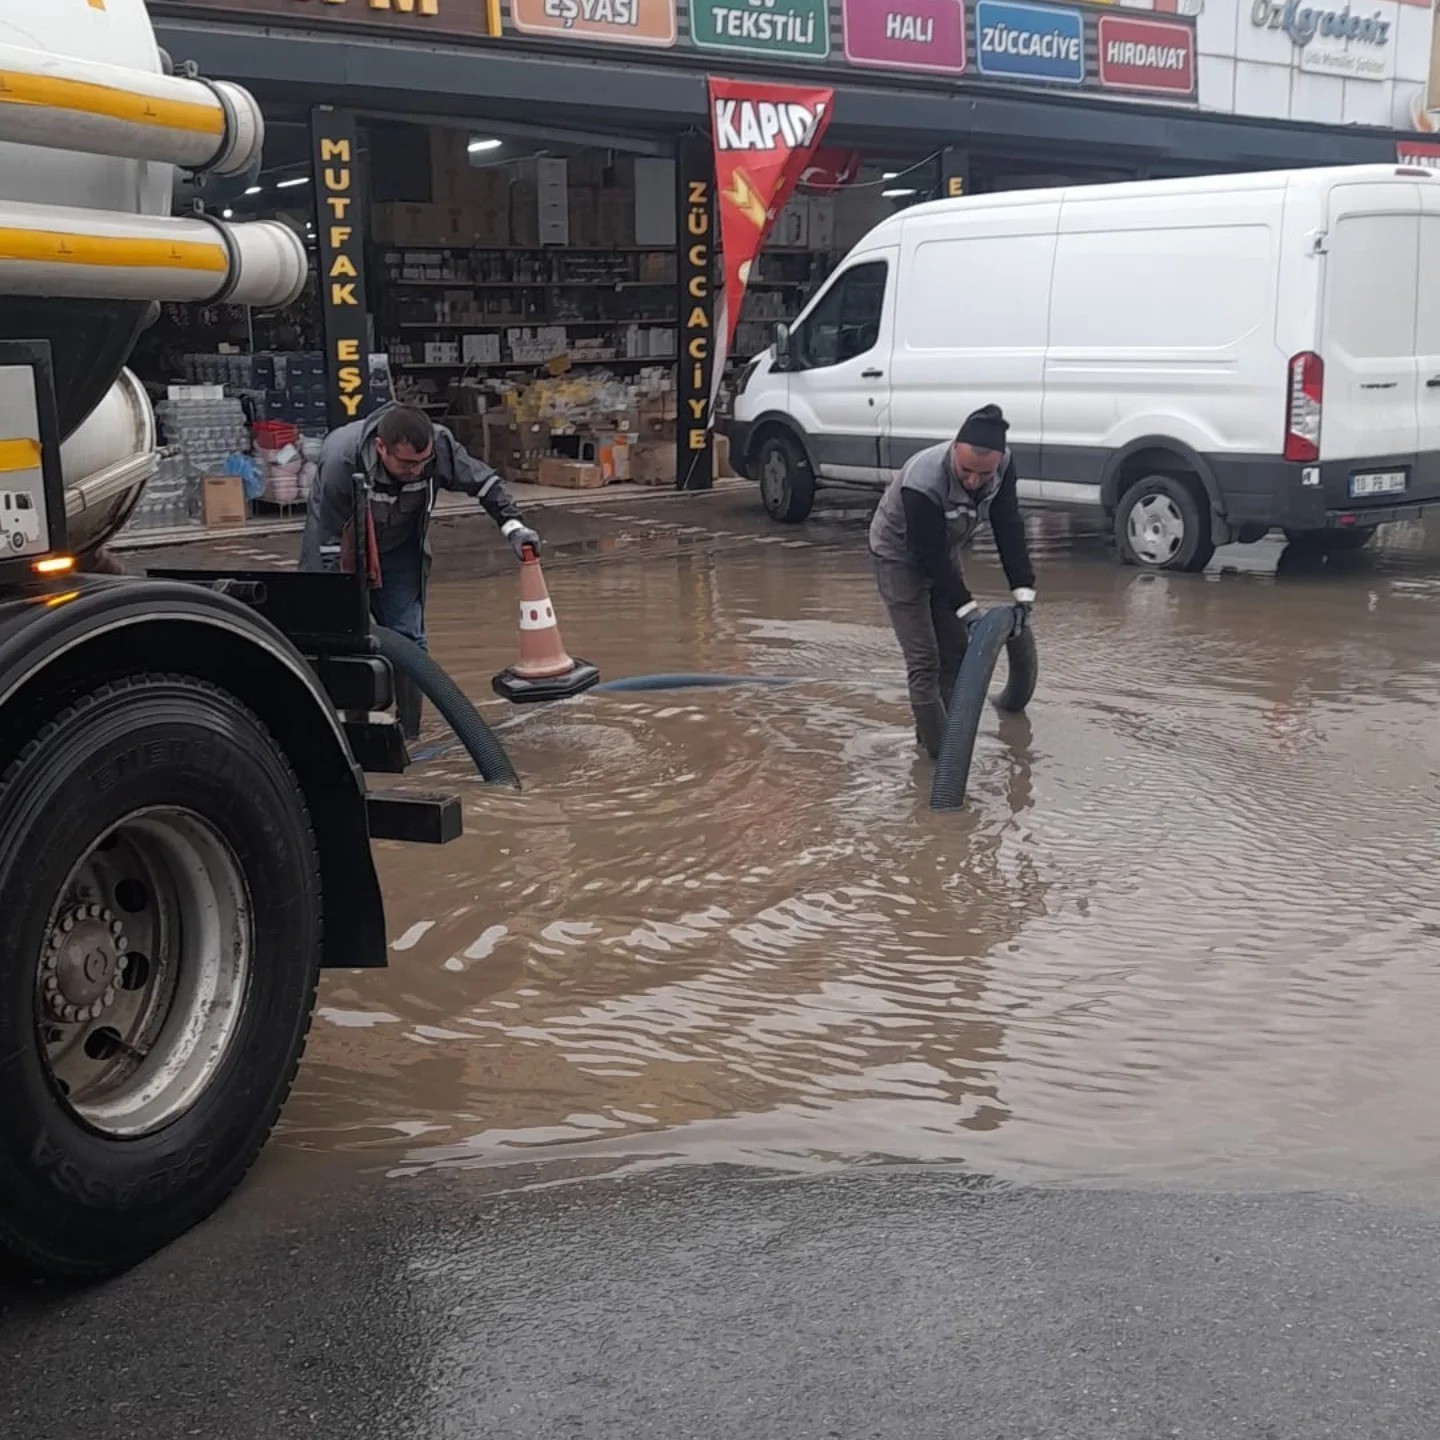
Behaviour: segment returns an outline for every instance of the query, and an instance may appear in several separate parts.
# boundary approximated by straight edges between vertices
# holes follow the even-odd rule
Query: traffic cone
[[[537,554],[527,546],[520,567],[519,659],[516,664],[492,678],[496,693],[514,703],[535,703],[574,696],[594,686],[600,679],[598,668],[583,660],[572,659],[564,647]]]

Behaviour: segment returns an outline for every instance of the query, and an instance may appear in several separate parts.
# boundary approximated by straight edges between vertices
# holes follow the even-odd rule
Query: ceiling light
[[[234,210],[228,208],[222,211],[222,218],[228,220],[234,217]]]
[[[276,188],[290,188],[308,184],[311,178],[307,175],[293,178],[277,182]]]
[[[881,178],[887,181],[895,179],[899,177],[900,172],[884,172]]]
[[[247,196],[251,196],[262,193],[263,187],[259,185],[253,185],[247,189],[244,193]]]
[[[468,145],[468,153],[474,154],[492,151],[501,147],[503,143],[500,138],[472,138]]]
[[[898,188],[882,191],[882,198],[893,199],[909,197],[913,196],[918,192],[912,188]]]

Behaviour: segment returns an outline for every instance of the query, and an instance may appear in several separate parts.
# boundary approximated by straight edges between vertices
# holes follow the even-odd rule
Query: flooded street
[[[100,1288],[0,1287],[0,1428],[22,1440],[212,1435],[224,1440],[472,1440],[473,1436],[799,1440],[1120,1440],[1431,1439],[1440,1425],[1440,1382],[1428,1350],[1440,1320],[1440,1178],[1432,1017],[1440,1000],[1440,883],[1434,815],[1440,550],[1418,530],[1337,571],[1307,573],[1275,543],[1222,553],[1206,577],[1149,578],[1117,567],[1099,536],[1059,518],[1035,519],[1041,685],[1026,720],[985,718],[966,812],[929,811],[930,763],[916,758],[900,663],[865,557],[863,508],[779,530],[743,488],[700,499],[587,500],[537,516],[566,645],[613,678],[674,669],[796,677],[793,685],[591,696],[527,713],[485,698],[514,646],[515,567],[482,521],[442,526],[430,626],[433,648],[497,726],[526,783],[523,793],[483,787],[432,714],[408,785],[462,793],[468,833],[443,849],[380,847],[393,948],[389,971],[327,973],[308,1052],[276,1138],[223,1210],[147,1264]],[[242,537],[150,562],[269,566],[288,563],[294,539]],[[968,567],[979,594],[1003,594],[993,556]]]
[[[306,1061],[266,1169],[303,1176],[307,1154],[341,1152],[377,1176],[564,1160],[584,1173],[713,1161],[796,1170],[875,1162],[951,1162],[1008,1179],[1398,1189],[1431,1201],[1440,1195],[1432,1017],[1440,1003],[1440,854],[1433,817],[1440,558],[1409,532],[1340,572],[1276,574],[1279,543],[1224,552],[1207,577],[1151,578],[1117,567],[1101,542],[1057,517],[1036,520],[1042,683],[1026,720],[985,719],[966,813],[928,810],[929,765],[914,752],[898,652],[874,588],[858,509],[793,529],[772,526],[746,493],[666,505],[591,504],[571,513],[581,538],[558,545],[547,572],[567,645],[612,678],[674,669],[804,677],[788,687],[604,696],[523,714],[489,698],[489,677],[512,659],[514,588],[506,572],[475,583],[477,527],[449,526],[431,602],[432,650],[497,724],[527,787],[521,796],[482,787],[431,711],[414,783],[464,794],[467,835],[439,852],[387,845],[381,863],[394,947],[390,972],[328,975]],[[977,593],[1004,594],[993,556],[975,562]]]

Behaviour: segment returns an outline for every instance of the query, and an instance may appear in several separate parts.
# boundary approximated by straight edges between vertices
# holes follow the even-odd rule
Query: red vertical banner
[[[753,264],[780,211],[784,208],[825,134],[833,107],[833,90],[725,80],[708,80],[720,231],[725,270],[723,351],[716,359],[717,377],[732,342]]]

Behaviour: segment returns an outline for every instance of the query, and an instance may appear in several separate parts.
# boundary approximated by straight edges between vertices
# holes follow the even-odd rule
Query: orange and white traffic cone
[[[574,696],[592,687],[601,679],[597,668],[585,661],[571,658],[564,647],[537,554],[527,547],[520,569],[519,658],[515,665],[495,676],[492,683],[497,694],[515,703],[533,703]]]

